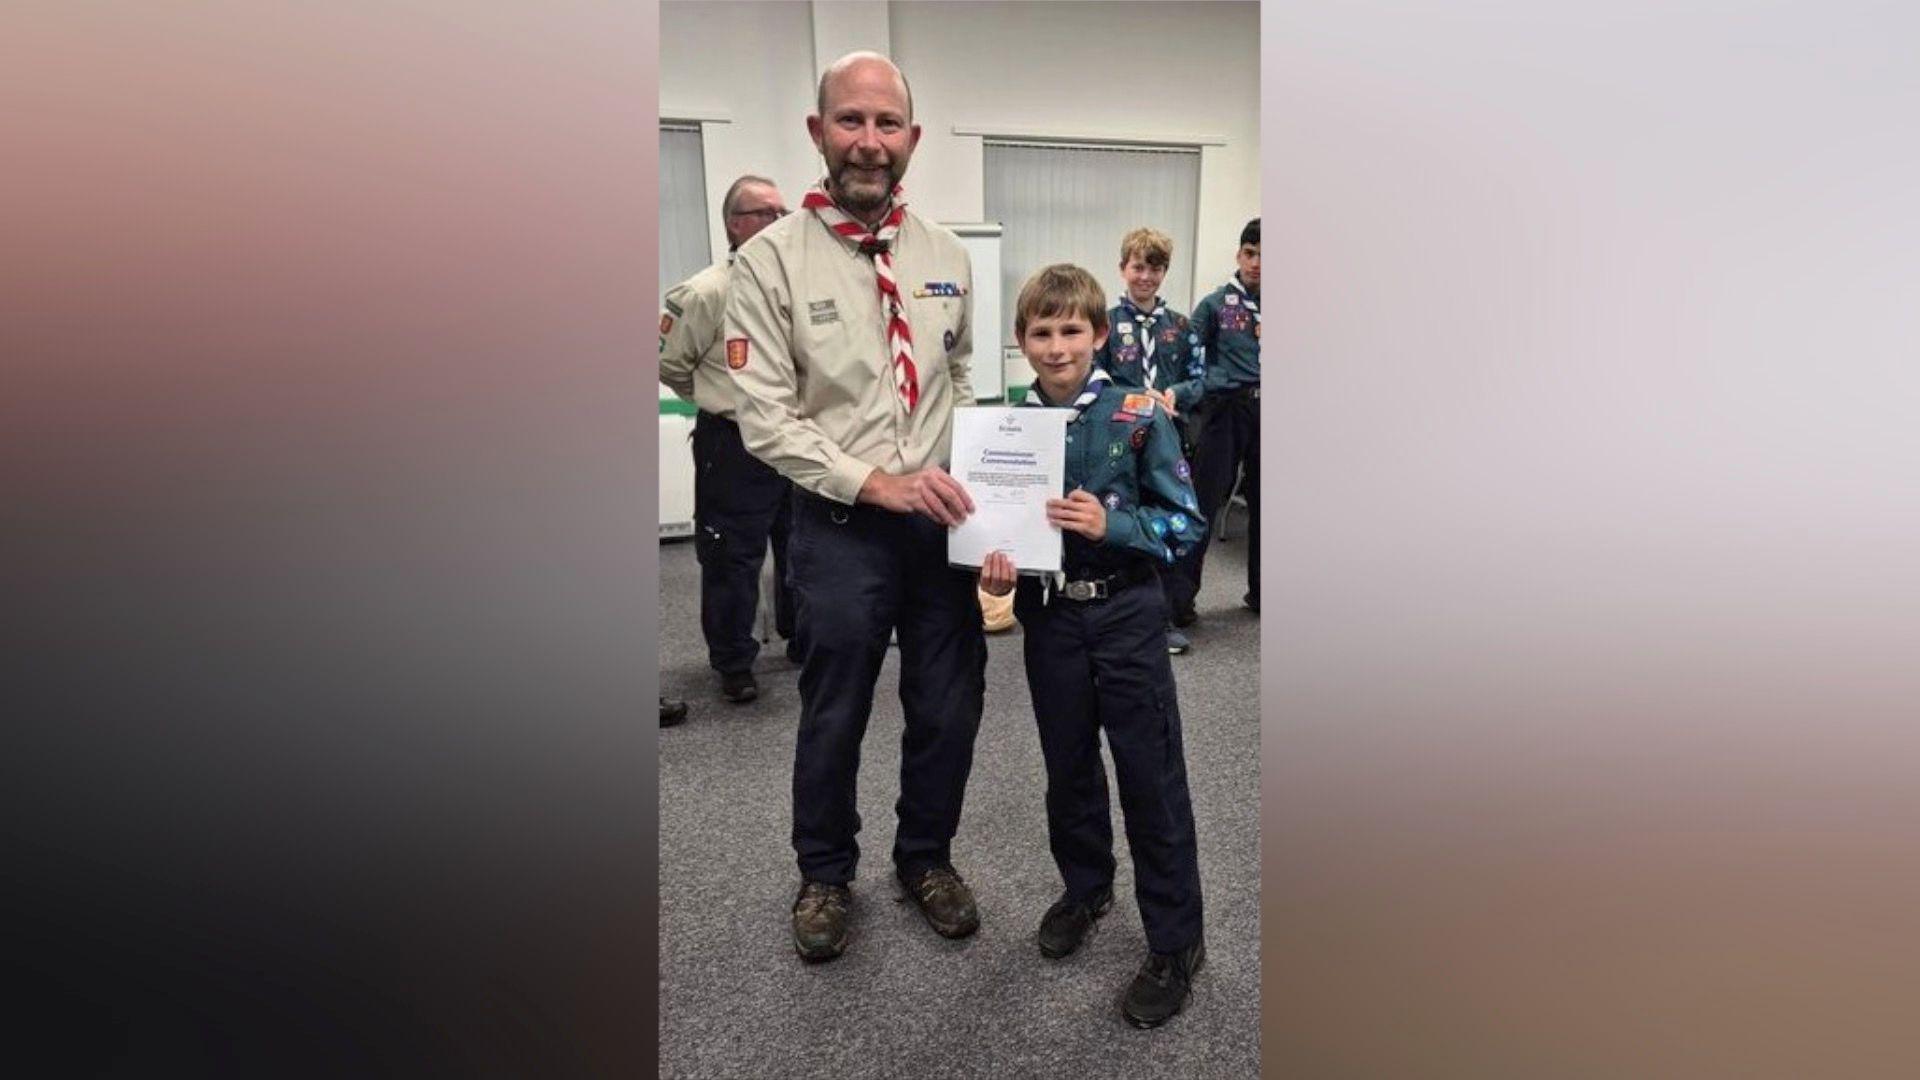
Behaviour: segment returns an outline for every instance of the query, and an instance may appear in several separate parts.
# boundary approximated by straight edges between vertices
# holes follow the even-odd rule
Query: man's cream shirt
[[[972,281],[969,255],[956,236],[908,211],[892,246],[892,262],[910,330],[919,387],[918,407],[907,413],[891,361],[873,259],[834,233],[811,211],[795,212],[761,231],[737,252],[725,315],[725,358],[737,388],[736,417],[748,450],[807,491],[850,505],[872,469],[897,474],[948,463],[953,407],[974,404],[970,382]]]
[[[682,398],[696,404],[702,410],[731,420],[735,412],[736,390],[725,364],[722,334],[730,267],[727,260],[708,266],[667,293],[661,319],[660,380]]]

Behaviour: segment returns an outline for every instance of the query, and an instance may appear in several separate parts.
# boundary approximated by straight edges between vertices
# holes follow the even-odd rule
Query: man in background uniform
[[[1236,255],[1236,276],[1196,305],[1193,321],[1205,359],[1205,401],[1194,462],[1195,481],[1202,514],[1211,524],[1232,494],[1237,479],[1245,475],[1241,488],[1248,510],[1248,589],[1242,602],[1256,614],[1259,610],[1260,533],[1259,426],[1260,365],[1260,218],[1253,219],[1244,227]],[[1205,554],[1203,545],[1191,560],[1192,596],[1198,593]],[[1190,624],[1196,616],[1191,607],[1174,614],[1176,625]]]
[[[738,418],[749,449],[793,481],[797,488],[789,557],[802,636],[801,713],[795,756],[793,842],[803,883],[793,906],[793,944],[809,960],[830,960],[846,948],[859,825],[855,787],[861,746],[890,635],[897,630],[905,726],[893,861],[900,881],[937,933],[962,938],[978,928],[978,908],[950,860],[982,708],[986,652],[974,573],[947,565],[947,529],[973,510],[965,489],[947,473],[954,405],[973,401],[969,379],[971,266],[954,234],[908,211],[899,184],[920,136],[905,78],[886,57],[861,51],[828,66],[807,128],[826,163],[827,175],[803,200],[802,212],[774,224],[739,251],[726,313],[727,360],[741,393]]]
[[[695,544],[701,568],[701,621],[711,666],[720,674],[722,695],[737,704],[754,700],[759,692],[752,668],[760,648],[753,632],[763,560],[771,538],[776,580],[774,603],[776,628],[789,642],[789,658],[797,658],[791,593],[786,581],[791,484],[745,449],[735,418],[736,390],[726,366],[722,333],[730,268],[740,245],[788,212],[776,187],[764,177],[748,175],[734,181],[722,202],[723,225],[730,245],[727,259],[710,266],[668,292],[661,320],[660,379],[677,394],[699,406],[692,439],[695,468]]]

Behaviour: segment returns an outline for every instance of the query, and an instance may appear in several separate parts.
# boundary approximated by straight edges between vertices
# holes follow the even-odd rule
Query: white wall
[[[1197,256],[1195,288],[1204,292],[1231,274],[1240,228],[1259,212],[1259,9],[1252,2],[928,2],[892,3],[893,58],[912,81],[923,139],[907,178],[908,191],[918,207],[941,220],[978,220],[983,212],[984,182],[980,136],[954,134],[955,126],[1005,133],[1039,133],[1093,139],[1116,137],[1184,142],[1215,136],[1224,144],[1203,149],[1199,207],[1198,251],[1175,257]],[[1114,265],[1087,267],[1115,292],[1120,289],[1116,235]]]
[[[761,172],[777,181],[791,204],[822,170],[803,123],[812,106],[816,77],[815,40],[832,49],[857,27],[891,38],[890,54],[911,79],[923,139],[904,183],[915,210],[937,221],[980,221],[984,211],[981,136],[954,134],[955,126],[1015,134],[1221,142],[1203,148],[1198,243],[1196,270],[1196,289],[1205,290],[1230,275],[1240,227],[1259,212],[1259,8],[1254,2],[963,2],[907,0],[880,5],[877,0],[735,3],[662,2],[660,114],[677,117],[724,114],[731,122],[707,125],[707,175],[716,255],[726,249],[716,213],[726,186],[741,172]],[[1120,286],[1114,266],[1088,267],[1117,293]]]
[[[719,215],[722,197],[734,178],[748,172],[773,178],[791,206],[822,171],[819,157],[804,127],[815,93],[811,4],[780,2],[713,3],[669,0],[660,4],[660,117],[687,119],[726,118],[727,122],[703,124],[707,187],[713,249],[716,259],[727,247]]]

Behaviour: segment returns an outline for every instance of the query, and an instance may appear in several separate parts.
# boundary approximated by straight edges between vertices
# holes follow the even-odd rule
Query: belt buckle
[[[1105,598],[1107,594],[1107,583],[1103,581],[1068,581],[1065,587],[1064,594],[1068,599],[1082,602]]]

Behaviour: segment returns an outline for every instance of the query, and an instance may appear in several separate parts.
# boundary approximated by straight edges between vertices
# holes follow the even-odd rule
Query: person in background
[[[1118,385],[1092,361],[1109,328],[1099,283],[1081,268],[1056,264],[1027,281],[1016,303],[1016,336],[1037,377],[1024,404],[1069,408],[1063,497],[1048,501],[1048,520],[1064,532],[1061,574],[1020,578],[1014,607],[1024,630],[1025,666],[1047,772],[1046,812],[1050,847],[1066,889],[1041,919],[1037,937],[1041,954],[1055,960],[1075,952],[1111,903],[1115,864],[1107,779],[1099,751],[1103,730],[1114,764],[1149,955],[1123,997],[1122,1014],[1137,1027],[1155,1027],[1180,1011],[1205,957],[1196,834],[1186,773],[1176,686],[1164,641],[1168,610],[1156,573],[1205,539],[1177,432],[1155,396]],[[993,552],[980,569],[981,588],[998,596],[1016,588],[1016,570],[1005,553]]]
[[[1117,385],[1144,388],[1163,405],[1180,436],[1184,457],[1191,457],[1188,419],[1202,400],[1205,366],[1197,334],[1184,314],[1167,306],[1159,291],[1169,267],[1173,249],[1171,238],[1152,228],[1137,228],[1126,234],[1121,243],[1119,271],[1126,290],[1108,313],[1109,335],[1095,357],[1095,365],[1109,374]],[[1194,606],[1192,562],[1198,557],[1197,548],[1161,578],[1171,612],[1190,612]],[[1166,638],[1167,651],[1176,656],[1190,650],[1190,639],[1170,621]]]
[[[670,700],[664,696],[660,696],[660,727],[667,727],[676,726],[685,721],[689,709],[683,700]]]
[[[971,497],[947,472],[954,405],[971,402],[970,259],[956,235],[910,211],[900,184],[920,135],[905,77],[886,57],[861,51],[838,59],[824,71],[807,128],[826,165],[826,177],[803,198],[802,211],[767,228],[739,250],[727,310],[727,361],[740,391],[739,420],[748,448],[797,486],[790,557],[802,642],[801,711],[795,757],[792,836],[802,882],[792,909],[793,945],[804,959],[825,960],[841,955],[849,938],[852,881],[859,856],[856,783],[861,747],[890,636],[897,630],[904,728],[893,862],[899,881],[936,933],[963,938],[979,927],[978,906],[950,859],[983,706],[986,653],[975,575],[947,564],[947,529],[973,512]]]
[[[1233,278],[1197,303],[1192,320],[1205,361],[1205,403],[1196,439],[1195,478],[1202,514],[1213,523],[1238,484],[1248,509],[1247,589],[1242,604],[1259,613],[1260,543],[1260,218],[1254,218],[1243,229],[1236,255],[1237,270]],[[1198,594],[1205,555],[1204,545],[1192,557],[1189,598]],[[1174,612],[1175,625],[1189,625],[1198,616],[1190,605]]]
[[[722,695],[734,703],[752,702],[759,694],[752,668],[760,650],[753,629],[759,599],[761,570],[770,540],[775,564],[775,628],[788,642],[789,658],[797,658],[793,604],[786,578],[791,484],[746,450],[735,417],[737,392],[726,366],[722,338],[728,280],[738,246],[787,213],[783,198],[770,180],[747,174],[732,183],[722,202],[723,225],[730,245],[728,256],[667,292],[660,327],[660,379],[677,394],[699,406],[692,438],[695,469],[695,545],[701,569],[701,623],[711,665],[719,675]]]

